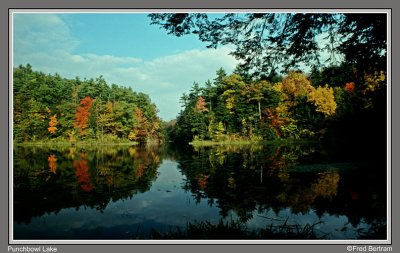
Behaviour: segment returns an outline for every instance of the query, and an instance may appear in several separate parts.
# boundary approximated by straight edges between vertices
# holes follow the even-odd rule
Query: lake
[[[14,239],[146,239],[169,238],[204,239],[204,234],[210,238],[243,239],[386,239],[387,205],[386,160],[368,156],[358,159],[330,151],[317,144],[297,145],[247,145],[199,147],[173,145],[141,147],[118,146],[80,147],[13,147],[13,162],[13,232]],[[237,232],[218,234],[218,229]]]

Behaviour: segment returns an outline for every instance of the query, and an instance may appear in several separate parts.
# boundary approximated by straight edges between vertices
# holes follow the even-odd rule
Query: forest
[[[67,79],[55,74],[46,74],[35,70],[28,64],[14,69],[13,83],[14,137],[14,142],[44,142],[53,141],[60,142],[95,141],[111,143],[120,142],[138,142],[161,141],[163,137],[161,131],[161,121],[157,115],[157,109],[155,104],[151,102],[149,96],[143,93],[134,91],[130,88],[119,86],[115,84],[109,85],[102,76],[95,79],[81,80],[77,77],[76,79]]]
[[[174,121],[164,122],[158,117],[156,106],[147,95],[129,88],[107,83],[102,76],[95,79],[67,79],[55,74],[47,74],[36,71],[29,65],[14,68],[13,99],[14,142],[25,142],[51,141],[68,142],[84,141],[115,142],[198,142],[253,142],[309,139],[342,145],[346,143],[376,143],[385,145],[386,131],[387,65],[386,14],[274,14],[270,13],[258,14],[251,13],[240,15],[229,13],[213,19],[206,14],[179,14],[149,14],[152,24],[164,29],[170,34],[180,37],[189,34],[197,35],[201,41],[210,43],[207,47],[216,48],[222,45],[230,44],[237,47],[230,53],[240,61],[233,73],[227,73],[223,68],[217,69],[215,78],[200,85],[195,80],[189,93],[181,96],[182,110]],[[326,36],[324,49],[316,44],[322,35]],[[322,53],[330,55],[322,65]]]
[[[368,134],[369,141],[385,134],[386,100],[386,72],[382,70],[364,74],[362,83],[356,81],[354,77],[355,68],[345,63],[339,66],[332,66],[319,71],[315,70],[309,74],[298,71],[290,71],[285,76],[277,75],[270,79],[253,79],[239,66],[229,75],[223,68],[217,70],[215,79],[202,85],[194,83],[189,93],[181,96],[182,109],[176,120],[166,123],[157,116],[157,108],[148,95],[135,92],[131,89],[113,84],[110,86],[102,77],[86,80],[61,78],[57,73],[53,75],[34,71],[30,65],[14,68],[14,141],[19,142],[55,141],[68,142],[95,140],[104,142],[133,141],[140,143],[166,140],[188,143],[194,141],[230,142],[313,139],[318,140],[330,137],[334,140],[351,138],[359,141]],[[346,129],[354,129],[348,137]]]
[[[345,149],[352,153],[368,151],[377,154],[386,144],[387,124],[387,37],[385,33],[387,29],[387,15],[380,13],[230,13],[215,16],[203,13],[149,14],[153,24],[174,36],[196,36],[210,48],[216,48],[231,45],[231,54],[240,62],[233,73],[227,73],[222,69],[217,70],[215,79],[202,85],[195,83],[189,93],[182,96],[181,100],[183,107],[174,127],[169,127],[167,131],[173,139],[185,142],[210,140],[211,142],[260,141],[266,142],[286,140],[312,139],[327,144],[338,151]]]
[[[276,75],[271,80],[259,79],[253,79],[244,73],[238,66],[232,74],[227,74],[223,69],[219,69],[213,82],[208,81],[202,86],[194,82],[189,94],[183,94],[181,101],[183,108],[178,117],[175,125],[170,125],[167,130],[168,134],[172,139],[186,143],[194,141],[200,143],[205,140],[215,143],[224,142],[250,142],[287,140],[348,141],[360,142],[365,141],[384,140],[385,128],[386,75],[384,71],[377,71],[363,76],[364,83],[356,82],[352,73],[357,70],[345,64],[306,74],[300,71],[291,71],[283,76]]]

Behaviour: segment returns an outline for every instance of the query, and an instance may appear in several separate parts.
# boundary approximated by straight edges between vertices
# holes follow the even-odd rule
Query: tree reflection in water
[[[49,212],[57,212],[65,208],[73,207],[78,209],[83,206],[103,210],[110,201],[129,198],[139,192],[144,192],[150,189],[151,183],[157,178],[157,169],[161,161],[159,151],[155,148],[149,149],[127,148],[121,147],[117,148],[104,146],[100,148],[89,148],[65,147],[48,149],[44,148],[29,148],[19,147],[14,150],[14,210],[15,221],[29,223],[32,217],[37,217]],[[50,170],[43,170],[46,166]]]
[[[207,208],[201,204],[205,200],[209,207],[218,207],[220,219],[229,219],[234,212],[239,222],[246,223],[270,213],[288,213],[294,217],[314,213],[318,216],[317,222],[323,217],[344,216],[354,228],[363,222],[371,228],[360,232],[360,236],[385,238],[382,234],[386,227],[386,176],[385,167],[376,162],[356,163],[337,162],[320,148],[313,145],[271,146],[254,145],[240,146],[223,146],[184,148],[185,149],[151,146],[142,148],[121,146],[44,148],[34,147],[18,147],[14,149],[14,222],[29,224],[32,219],[51,213],[57,213],[66,208],[91,208],[103,212],[111,202],[131,199],[136,195],[144,194],[150,191],[159,174],[159,167],[163,159],[176,162],[174,168],[180,177],[171,188],[176,187],[176,182],[183,182],[181,192],[185,195],[185,199],[194,199],[198,208]],[[182,208],[182,203],[168,202],[168,208]],[[161,214],[166,206],[153,206]],[[375,230],[380,231],[379,236],[367,233]],[[157,195],[162,198],[168,197],[167,192]],[[283,217],[279,222],[284,223],[287,217]],[[180,217],[169,217],[176,220]],[[265,224],[271,221],[265,219]],[[343,231],[348,228],[345,224]]]
[[[192,192],[198,204],[202,199],[207,198],[210,205],[217,204],[223,217],[228,217],[231,211],[235,212],[243,223],[253,218],[255,214],[273,210],[276,214],[289,208],[292,214],[306,214],[313,210],[321,217],[325,214],[334,215],[346,215],[353,226],[357,226],[362,220],[370,222],[386,223],[386,201],[385,166],[377,170],[372,164],[329,163],[329,157],[324,157],[317,147],[312,145],[275,147],[271,146],[220,146],[208,147],[195,147],[192,154],[181,157],[180,168],[187,179],[185,189]],[[374,176],[381,180],[371,180]],[[354,188],[351,195],[346,194]],[[363,195],[362,200],[359,195]]]

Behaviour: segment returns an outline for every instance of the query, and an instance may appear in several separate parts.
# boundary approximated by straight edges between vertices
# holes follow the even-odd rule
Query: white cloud
[[[198,49],[180,52],[146,61],[135,57],[119,57],[111,55],[98,55],[94,53],[80,54],[74,54],[73,50],[79,45],[79,40],[73,37],[67,25],[59,16],[52,14],[41,15],[17,14],[14,18],[14,65],[30,63],[35,70],[39,70],[48,73],[57,73],[66,78],[74,78],[78,76],[82,78],[94,78],[102,75],[109,84],[114,83],[120,85],[132,87],[135,91],[147,93],[156,104],[160,111],[160,116],[165,119],[173,119],[180,110],[179,99],[184,92],[188,93],[194,81],[203,84],[206,80],[215,78],[215,71],[221,67],[229,72],[233,70],[237,63],[233,57],[228,55],[229,48],[210,49]]]
[[[78,40],[72,37],[69,28],[61,18],[61,17],[55,14],[41,14],[15,13],[13,16],[14,49],[15,49],[22,53],[28,53],[34,51],[41,51],[45,50],[49,51],[59,49],[67,51],[72,51],[78,44]]]

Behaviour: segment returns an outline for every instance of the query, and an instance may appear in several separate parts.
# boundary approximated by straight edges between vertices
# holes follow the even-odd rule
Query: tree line
[[[110,86],[100,77],[94,80],[65,79],[57,75],[47,75],[32,70],[30,66],[14,68],[14,139],[19,142],[51,139],[76,140],[98,139],[105,140],[127,139],[138,141],[167,138],[173,141],[211,140],[216,141],[245,139],[252,141],[282,139],[320,138],[334,142],[371,143],[385,145],[387,121],[386,101],[387,97],[387,13],[228,13],[221,16],[202,13],[157,13],[149,14],[152,24],[162,27],[167,33],[177,36],[193,34],[213,49],[223,45],[230,45],[234,47],[231,54],[241,61],[233,73],[227,73],[222,69],[218,70],[215,79],[202,85],[195,83],[188,94],[183,94],[181,101],[183,107],[176,120],[164,125],[157,116],[157,109],[148,96],[114,84]],[[308,66],[311,70],[307,73],[298,70],[302,66]]]
[[[160,13],[148,14],[152,24],[164,29],[167,33],[178,37],[188,35],[196,36],[210,48],[228,45],[232,48],[230,54],[241,62],[232,74],[218,69],[215,79],[202,85],[194,84],[190,92],[182,96],[183,108],[176,121],[175,127],[170,125],[167,132],[176,140],[187,142],[196,139],[203,140],[240,139],[259,140],[315,138],[324,140],[336,145],[338,151],[348,148],[353,152],[361,147],[375,152],[385,150],[387,135],[387,29],[388,15],[384,13],[227,13],[220,16],[206,13]],[[298,70],[306,66],[310,69],[306,73]]]
[[[353,140],[358,137],[363,138],[362,134],[369,131],[364,137],[369,140],[373,139],[372,133],[380,138],[385,134],[386,90],[386,74],[384,70],[366,73],[358,80],[353,73],[358,69],[346,63],[336,66],[332,66],[319,70],[315,69],[307,74],[301,71],[290,71],[285,75],[281,76],[277,75],[270,79],[257,79],[248,75],[239,65],[231,74],[227,74],[222,68],[217,70],[215,80],[206,82],[202,87],[198,83],[194,83],[189,93],[182,96],[181,101],[183,108],[177,118],[175,125],[169,127],[168,131],[174,140],[188,142],[195,140],[228,141],[246,140],[253,141],[285,139],[322,139],[329,136],[335,140],[339,135],[344,139],[348,139],[345,132],[350,132]]]
[[[114,84],[109,85],[102,76],[95,79],[87,79],[81,80],[78,76],[74,79],[66,79],[57,74],[47,74],[33,70],[30,64],[14,68],[13,75],[13,126],[14,142],[32,142],[53,140],[70,142],[91,140],[111,142],[126,140],[139,142],[156,141],[162,140],[161,121],[157,115],[158,109],[146,94],[134,91],[129,87],[125,87]]]

